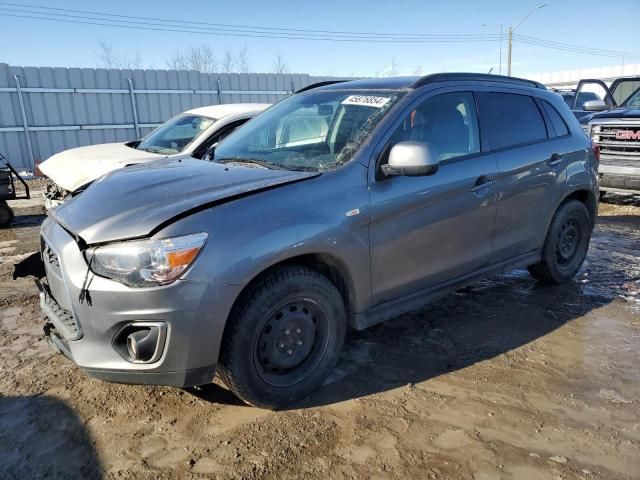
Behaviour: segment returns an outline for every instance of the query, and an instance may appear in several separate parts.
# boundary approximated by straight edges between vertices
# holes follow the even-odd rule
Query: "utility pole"
[[[509,27],[508,34],[508,56],[507,63],[508,61],[507,74],[509,76],[511,76],[512,68],[512,51],[513,35],[513,31],[512,27]]]
[[[502,72],[502,50],[503,30],[503,26],[501,23],[500,28],[500,34],[499,53],[499,73],[501,76]]]
[[[513,32],[532,14],[537,10],[547,6],[546,4],[540,4],[527,13],[514,27],[509,27],[508,38],[508,60],[507,75],[511,77],[512,67],[512,56],[513,36]]]

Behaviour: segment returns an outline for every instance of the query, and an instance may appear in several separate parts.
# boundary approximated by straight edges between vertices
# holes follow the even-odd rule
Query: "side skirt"
[[[541,260],[541,251],[536,251],[516,257],[507,260],[481,269],[450,281],[431,287],[420,290],[377,305],[362,312],[353,314],[350,324],[357,330],[361,330],[424,306],[429,303],[469,284],[487,277],[535,264]]]

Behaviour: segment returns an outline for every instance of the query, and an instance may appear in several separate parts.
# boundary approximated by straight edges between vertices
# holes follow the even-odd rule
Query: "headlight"
[[[141,287],[165,284],[174,281],[185,271],[194,260],[203,246],[207,238],[207,233],[197,233],[173,238],[122,242],[91,248],[85,251],[85,257],[90,267],[91,271],[97,275],[109,278],[132,287]]]

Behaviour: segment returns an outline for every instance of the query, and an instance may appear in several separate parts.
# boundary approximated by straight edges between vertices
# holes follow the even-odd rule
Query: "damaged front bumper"
[[[211,382],[214,376],[218,355],[218,344],[223,332],[226,318],[242,286],[230,285],[214,285],[200,281],[178,280],[169,285],[145,288],[133,288],[91,273],[84,257],[74,238],[49,216],[43,223],[41,248],[47,279],[39,282],[40,304],[45,323],[45,334],[50,344],[92,376],[113,382],[181,386],[193,386]],[[127,338],[130,332],[159,325],[162,334],[157,337],[157,353],[147,362],[138,362],[127,354]]]
[[[52,297],[47,284],[36,279],[35,282],[39,292],[40,302],[40,307],[43,314],[45,323],[43,329],[46,340],[53,349],[61,353],[70,360],[73,360],[69,347],[67,338],[72,339],[78,339],[82,337],[81,331],[70,313],[61,308]]]

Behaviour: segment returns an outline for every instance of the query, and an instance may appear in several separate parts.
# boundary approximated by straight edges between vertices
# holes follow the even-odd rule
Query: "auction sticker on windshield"
[[[382,107],[389,102],[390,98],[386,97],[379,96],[365,95],[351,95],[341,102],[344,105],[353,105],[368,106],[378,108]]]

